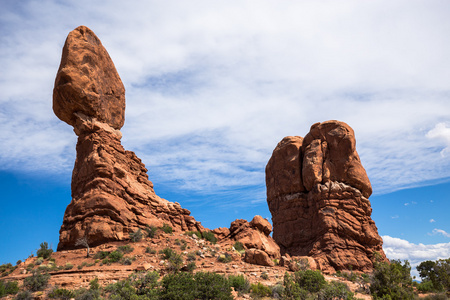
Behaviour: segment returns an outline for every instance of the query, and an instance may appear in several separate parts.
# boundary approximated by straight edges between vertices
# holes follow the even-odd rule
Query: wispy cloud
[[[421,243],[417,244],[411,243],[409,241],[398,238],[392,237],[386,235],[382,236],[384,244],[383,245],[383,249],[386,255],[389,259],[393,259],[408,260],[411,264],[412,268],[411,272],[413,276],[420,277],[415,267],[423,261],[427,260],[431,260],[444,259],[450,257],[450,243],[443,243],[427,245]]]
[[[448,99],[450,70],[448,32],[450,20],[438,2],[424,4],[418,1],[379,1],[371,3],[352,1],[336,3],[287,2],[251,1],[178,1],[174,3],[150,1],[130,5],[123,1],[111,1],[107,6],[84,0],[69,4],[48,0],[43,6],[32,1],[10,2],[0,13],[1,26],[8,29],[0,38],[0,90],[0,140],[0,164],[3,169],[39,170],[69,174],[73,165],[75,138],[70,127],[58,121],[51,111],[51,91],[64,40],[69,31],[81,24],[91,27],[107,48],[127,89],[126,124],[122,130],[124,147],[138,153],[149,168],[150,177],[189,190],[220,190],[248,187],[251,194],[264,195],[264,168],[277,142],[287,135],[305,135],[313,123],[330,119],[344,120],[355,129],[359,154],[372,182],[375,193],[382,193],[449,176],[450,160],[440,155],[448,128],[443,125],[450,121],[450,103]]]
[[[444,230],[435,228],[434,230],[433,228],[432,235],[437,235],[437,234],[450,238],[450,233],[448,233],[445,231]]]
[[[444,123],[438,123],[434,128],[429,131],[426,135],[427,138],[440,140],[443,144],[444,145],[444,149],[440,152],[443,157],[445,157],[450,150],[450,127],[448,127],[448,124]]]
[[[430,219],[429,222],[432,223],[437,222],[433,219]]]

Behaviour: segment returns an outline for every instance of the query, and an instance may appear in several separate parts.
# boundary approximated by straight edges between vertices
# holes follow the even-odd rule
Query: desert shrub
[[[48,248],[48,243],[46,242],[44,242],[40,244],[40,249],[38,249],[36,253],[38,257],[43,257],[41,258],[46,259],[50,257],[53,252],[53,250]]]
[[[129,245],[123,245],[118,247],[117,246],[117,251],[119,251],[123,253],[124,254],[128,254],[132,252],[133,252],[134,248]]]
[[[146,234],[147,232],[147,237],[152,238],[154,238],[156,235],[158,228],[154,226],[148,226],[145,228]]]
[[[64,267],[65,270],[69,270],[73,268],[73,264],[72,264],[69,262],[67,262]]]
[[[32,291],[37,291],[44,290],[47,285],[50,275],[48,274],[43,274],[38,270],[33,272],[31,276],[25,278],[23,282],[24,287],[29,290]]]
[[[177,254],[170,248],[165,248],[159,251],[159,254],[160,252],[162,258],[165,259],[169,259],[172,255]]]
[[[21,291],[23,292],[19,292],[16,296],[15,300],[31,300],[33,299],[32,294],[28,291]]]
[[[12,295],[16,294],[19,290],[18,283],[17,281],[10,281],[6,282],[0,281],[0,298],[7,295]]]
[[[120,262],[124,265],[131,265],[133,261],[134,260],[129,257],[123,257]]]
[[[110,253],[109,252],[108,258],[108,262],[117,262],[121,260],[123,256],[123,253],[119,251],[116,250],[114,251]]]
[[[90,280],[90,285],[89,289],[80,289],[75,292],[76,294],[75,299],[78,300],[94,300],[101,299],[100,296],[101,290],[100,292],[100,287],[98,283],[98,278],[96,278],[91,281]]]
[[[283,295],[283,299],[289,300],[306,299],[309,293],[306,289],[300,287],[298,283],[294,281],[294,276],[289,275],[286,271],[283,282],[284,291]]]
[[[191,261],[191,262],[196,260],[196,254],[193,252],[191,252],[187,254],[187,261]]]
[[[45,258],[39,257],[38,257],[35,262],[36,265],[41,265],[43,263],[44,259]]]
[[[183,259],[181,255],[176,253],[173,253],[168,259],[169,265],[168,267],[170,271],[174,272],[178,272],[181,268],[183,265]]]
[[[333,281],[324,286],[320,291],[319,291],[317,300],[339,299],[344,299],[349,300],[354,299],[353,294],[345,283],[341,282]]]
[[[224,276],[218,274],[199,272],[194,275],[190,273],[182,273],[170,274],[164,277],[161,282],[161,286],[160,299],[189,300],[200,299],[198,300],[217,299],[229,300],[233,299],[228,281]]]
[[[22,263],[22,260],[19,259],[16,263],[16,265],[18,265]]]
[[[204,231],[206,232],[202,232],[202,235],[203,239],[204,239],[212,243],[213,244],[215,244],[217,241],[217,239],[212,231],[206,231],[208,232]]]
[[[318,271],[307,270],[305,271],[298,271],[294,273],[294,281],[298,284],[300,288],[304,289],[312,293],[318,292],[321,288],[325,286],[326,282],[326,281],[324,277],[321,273],[322,272]]]
[[[94,257],[96,259],[103,259],[107,258],[110,253],[111,252],[105,251],[99,251],[101,252],[97,252]]]
[[[408,261],[405,261],[403,265],[400,260],[393,260],[389,263],[385,262],[374,262],[374,271],[372,275],[370,290],[374,299],[380,299],[389,297],[393,299],[413,299],[414,297],[412,286],[412,280],[410,274],[410,265]]]
[[[245,250],[243,245],[240,241],[236,241],[233,246],[235,250],[239,252]]]
[[[229,285],[232,287],[237,291],[243,293],[245,293],[249,291],[250,289],[250,282],[242,275],[231,275],[228,277]]]
[[[171,226],[167,224],[163,224],[162,228],[161,226],[162,231],[168,234],[172,233],[173,231],[173,230]]]
[[[193,237],[191,236],[195,235],[199,238],[202,238],[202,235],[200,231],[189,231],[185,233],[187,235]]]
[[[195,263],[196,262],[189,262],[186,267],[187,271],[189,272],[193,272],[197,267]]]
[[[135,231],[130,233],[129,234],[130,238],[132,242],[138,242],[142,240],[143,236],[143,234],[140,228]]]
[[[281,299],[284,293],[284,287],[283,285],[278,283],[270,289],[272,289],[272,298],[277,299]]]
[[[251,288],[250,286],[251,292],[252,294],[257,297],[266,297],[271,295],[272,293],[271,289],[267,286],[264,285],[259,282],[256,284],[251,284]]]
[[[47,296],[50,298],[55,299],[70,300],[71,298],[75,298],[75,292],[71,291],[72,290],[58,288],[54,288],[49,292]]]
[[[297,266],[299,271],[305,271],[309,269],[310,269],[310,267],[308,259],[304,258],[299,258],[301,259],[294,259],[294,262]]]
[[[151,247],[146,247],[146,249],[145,253],[154,254],[156,254],[156,250],[149,248]]]
[[[222,263],[228,263],[232,261],[233,260],[231,256],[227,253],[223,254],[222,254],[218,256],[217,260]]]

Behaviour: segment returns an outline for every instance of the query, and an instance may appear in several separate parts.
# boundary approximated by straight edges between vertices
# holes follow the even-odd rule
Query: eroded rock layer
[[[356,152],[354,131],[346,124],[337,120],[314,124],[305,138],[288,136],[278,143],[266,167],[267,199],[273,222],[273,237],[280,247],[282,253],[297,256],[311,256],[317,261],[322,271],[327,272],[352,269],[366,272],[373,268],[374,253],[378,252],[382,259],[386,259],[382,247],[382,240],[371,217],[372,208],[368,199],[372,192],[371,184]]]
[[[119,130],[124,122],[125,100],[125,90],[110,57],[95,34],[88,27],[80,26],[70,33],[64,46],[61,64],[56,77],[53,98],[53,108],[56,115],[63,121],[73,126],[78,138],[77,147],[77,155],[72,177],[72,200],[66,209],[60,233],[59,250],[76,248],[78,238],[87,237],[88,243],[93,246],[107,242],[128,239],[130,232],[149,226],[161,226],[165,223],[177,230],[205,230],[191,215],[189,210],[181,208],[180,204],[170,202],[157,196],[153,189],[153,185],[148,179],[147,170],[142,162],[133,152],[125,150],[121,144],[121,134]]]

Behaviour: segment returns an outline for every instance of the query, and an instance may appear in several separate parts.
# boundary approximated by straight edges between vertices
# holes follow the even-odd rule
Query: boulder
[[[253,264],[272,267],[276,264],[273,261],[265,251],[259,249],[255,249],[254,248],[246,250],[244,258],[244,261],[248,263]]]
[[[356,150],[356,142],[353,129],[345,123],[336,120],[313,124],[309,133],[304,137],[285,137],[276,147],[266,167],[267,200],[272,216],[274,239],[280,247],[282,255],[288,254],[292,256],[311,256],[323,272],[332,273],[339,270],[355,270],[367,272],[372,270],[374,253],[377,252],[386,260],[382,247],[382,240],[371,217],[372,208],[368,199],[372,192],[372,187]]]

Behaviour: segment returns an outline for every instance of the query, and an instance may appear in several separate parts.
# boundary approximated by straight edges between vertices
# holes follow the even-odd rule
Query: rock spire
[[[149,226],[162,226],[165,222],[176,230],[204,230],[201,224],[192,217],[187,209],[183,209],[178,203],[172,203],[155,195],[152,182],[148,180],[147,170],[142,162],[133,152],[125,150],[121,144],[122,133],[118,130],[124,125],[125,101],[125,88],[108,53],[97,36],[87,27],[81,26],[69,33],[63,49],[60,67],[57,73],[53,95],[53,110],[58,118],[74,127],[74,131],[78,137],[76,159],[72,177],[72,200],[65,212],[60,234],[59,250],[76,248],[76,240],[86,236],[89,244],[93,246],[107,242],[128,239],[130,232]]]
[[[372,208],[368,199],[372,192],[372,187],[357,152],[354,131],[345,123],[336,120],[313,124],[310,131],[304,138],[297,136],[288,136],[281,140],[275,148],[266,168],[267,199],[273,222],[273,237],[280,247],[282,254],[301,256],[312,256],[318,263],[322,271],[329,272],[352,269],[362,271],[371,271],[375,252],[379,253],[381,259],[386,259],[382,246],[382,240],[371,217]]]

